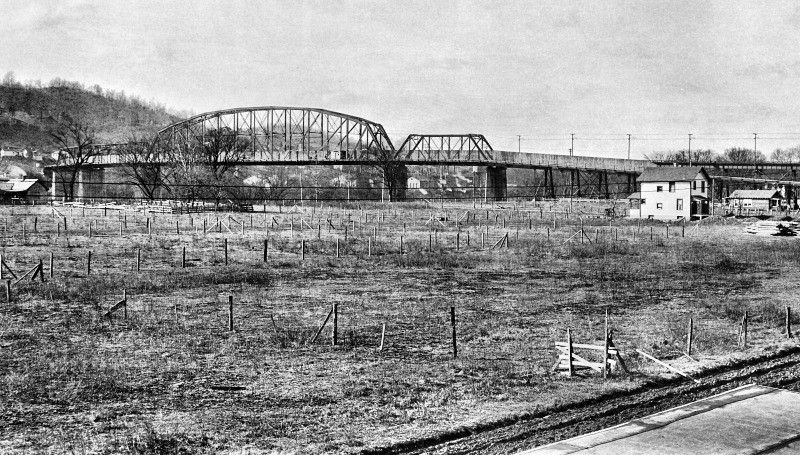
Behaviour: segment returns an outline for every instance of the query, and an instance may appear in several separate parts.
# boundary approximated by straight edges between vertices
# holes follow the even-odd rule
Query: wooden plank
[[[684,372],[667,364],[648,354],[636,348],[636,352],[664,367],[693,381],[696,383],[700,383],[700,381],[691,377],[691,376]]]

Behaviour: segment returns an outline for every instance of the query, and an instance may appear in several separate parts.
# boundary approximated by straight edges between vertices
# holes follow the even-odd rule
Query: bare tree
[[[60,178],[65,198],[70,201],[74,199],[74,187],[79,175],[80,171],[93,161],[94,157],[99,154],[99,149],[93,146],[95,141],[96,133],[94,128],[89,123],[64,115],[62,119],[49,134],[61,148],[57,162],[57,165],[65,167],[66,171],[62,173]]]
[[[383,181],[383,185],[388,191],[390,201],[396,201],[403,200],[405,196],[403,191],[408,175],[407,169],[400,159],[399,151],[380,148],[374,148],[369,150],[370,161],[369,166],[379,171]]]
[[[165,166],[164,161],[167,155],[163,149],[163,143],[149,138],[139,138],[132,136],[118,151],[121,165],[120,169],[127,183],[137,186],[148,200],[155,199],[159,189],[165,186],[163,170]]]
[[[750,149],[737,147],[726,149],[726,150],[722,157],[726,161],[732,162],[751,163],[763,162],[767,160],[764,154]]]
[[[773,151],[770,156],[770,161],[780,163],[794,163],[800,161],[800,146],[797,146],[786,149],[782,149],[778,148]]]
[[[699,149],[690,151],[687,149],[680,149],[682,150],[664,151],[655,151],[645,155],[648,160],[655,161],[674,161],[681,162],[704,163],[713,162],[720,159],[719,155],[711,149]]]

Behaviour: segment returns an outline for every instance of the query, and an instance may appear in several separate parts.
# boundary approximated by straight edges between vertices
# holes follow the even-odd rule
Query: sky
[[[692,132],[692,148],[711,148],[719,152],[732,146],[753,147],[753,133],[757,133],[759,151],[800,145],[800,52],[800,3],[788,1],[452,1],[230,1],[0,0],[0,75],[12,70],[19,81],[61,78],[119,90],[181,110],[200,112],[243,106],[297,106],[330,109],[382,123],[397,147],[407,134],[484,133],[495,149],[566,154],[574,143],[575,154],[626,158],[630,133],[632,159],[654,151],[684,149]]]

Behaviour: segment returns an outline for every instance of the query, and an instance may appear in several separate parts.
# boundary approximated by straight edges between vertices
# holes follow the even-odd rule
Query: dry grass
[[[798,240],[746,237],[739,225],[706,222],[689,236],[681,238],[681,227],[673,224],[666,240],[664,224],[582,219],[588,239],[567,241],[580,228],[579,218],[549,213],[461,208],[369,207],[367,224],[360,209],[324,211],[318,232],[319,209],[301,232],[298,214],[255,214],[251,228],[249,215],[232,214],[246,225],[244,236],[239,231],[203,235],[201,217],[157,215],[154,234],[148,237],[143,216],[130,214],[120,238],[118,217],[95,212],[68,214],[68,233],[57,236],[59,217],[49,216],[49,208],[3,208],[11,232],[3,238],[3,258],[14,271],[26,270],[55,253],[55,276],[44,283],[25,280],[12,287],[16,301],[0,306],[0,452],[52,449],[72,453],[212,453],[239,448],[252,453],[277,451],[315,453],[352,452],[580,400],[606,391],[630,389],[659,370],[633,355],[636,347],[676,361],[684,348],[688,317],[695,319],[694,356],[702,362],[716,361],[737,351],[737,325],[745,310],[749,311],[751,349],[767,349],[780,342],[785,306],[791,304],[800,249]],[[607,382],[591,377],[568,379],[550,372],[555,356],[552,344],[569,326],[578,342],[600,342],[606,308],[611,314],[616,340],[635,372]],[[334,302],[339,305],[339,346],[331,347],[328,327],[316,343],[309,343]],[[103,318],[104,311],[121,298],[123,288],[129,295],[128,320]],[[449,307],[456,306],[459,358],[451,359]],[[227,296],[234,295],[236,332],[227,332]],[[490,248],[507,231],[511,248]],[[307,239],[306,261],[299,260],[300,238]],[[262,262],[264,238],[270,240],[270,259]],[[142,271],[135,272],[136,249],[142,249]],[[223,238],[229,239],[229,265],[224,265]],[[384,352],[378,351],[383,323],[387,328]],[[92,252],[92,275],[86,276],[87,251]],[[378,228],[370,256],[365,241]],[[187,268],[181,268],[181,249],[187,247]],[[268,226],[273,216],[283,224],[280,229]],[[340,238],[340,258],[335,257],[335,238]],[[351,225],[345,242],[343,223],[353,220]],[[99,223],[88,238],[88,222]],[[38,233],[30,232],[34,215]],[[402,234],[405,254],[398,254]],[[329,216],[336,229],[326,229]]]

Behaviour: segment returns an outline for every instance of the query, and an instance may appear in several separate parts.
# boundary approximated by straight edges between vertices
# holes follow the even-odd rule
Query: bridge
[[[241,166],[292,165],[367,165],[382,170],[388,187],[394,189],[393,198],[403,200],[406,190],[406,166],[429,165],[474,166],[475,174],[481,174],[481,182],[487,199],[502,200],[507,196],[507,168],[533,169],[541,178],[539,188],[542,197],[571,196],[610,196],[609,177],[623,190],[614,193],[635,191],[635,178],[644,168],[654,166],[650,161],[546,154],[494,150],[482,134],[413,134],[408,136],[399,148],[395,148],[382,125],[359,117],[323,109],[292,107],[267,106],[230,109],[200,114],[166,127],[157,133],[157,161],[170,165],[189,161],[205,164]],[[95,145],[94,155],[81,171],[80,181],[103,181],[103,169],[132,165],[121,150],[121,144]],[[54,181],[59,173],[74,167],[67,153],[57,166],[52,166]]]

